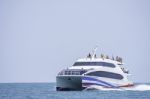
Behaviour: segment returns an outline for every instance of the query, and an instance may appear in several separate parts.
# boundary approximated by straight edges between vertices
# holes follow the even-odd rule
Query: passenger
[[[118,61],[120,62],[120,57],[118,57]]]
[[[119,57],[119,62],[123,63],[122,62],[122,58],[120,57]]]
[[[117,56],[116,58],[116,62],[117,61],[122,63],[122,58]]]
[[[95,53],[94,58],[97,58]]]
[[[104,61],[104,56],[105,55],[101,54],[101,57]]]
[[[109,57],[110,56],[106,55],[106,59],[109,59]]]
[[[119,57],[117,56],[116,56],[116,60],[117,62]]]
[[[87,57],[87,58],[91,58],[91,54],[89,53]]]
[[[112,55],[112,60],[114,60],[114,57]]]
[[[104,59],[106,59],[106,55],[104,55]]]

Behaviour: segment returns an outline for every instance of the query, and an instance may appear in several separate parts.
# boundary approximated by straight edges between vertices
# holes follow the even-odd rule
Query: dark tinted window
[[[75,62],[73,66],[102,66],[111,67],[115,67],[115,65],[111,63],[101,62],[76,62],[76,64]]]
[[[116,79],[123,79],[123,76],[119,74],[109,72],[101,71],[95,71],[97,72],[92,72],[85,75],[95,76],[104,77]]]
[[[81,75],[86,72],[88,71],[86,70],[81,70],[83,69],[79,70],[75,70],[73,69],[71,70],[68,69],[66,70],[61,71],[58,75]]]

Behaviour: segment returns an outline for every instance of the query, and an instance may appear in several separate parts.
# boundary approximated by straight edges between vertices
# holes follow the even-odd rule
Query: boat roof
[[[120,62],[119,62],[115,60],[110,59],[96,58],[79,58],[79,60],[78,58],[76,62],[104,62],[116,64],[121,64],[119,65],[125,64]]]
[[[115,59],[112,55],[112,59],[111,57],[110,59],[108,55],[101,54],[100,57],[97,57],[96,53],[97,47],[93,49],[92,53],[89,53],[86,58],[83,58],[77,59],[76,63],[77,62],[104,62],[116,64],[120,65],[124,64],[122,62],[122,58],[117,56],[116,57]]]

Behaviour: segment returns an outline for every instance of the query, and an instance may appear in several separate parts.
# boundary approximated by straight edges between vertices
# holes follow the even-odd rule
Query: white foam
[[[89,87],[84,90],[101,90],[105,91],[118,90],[123,90],[119,88],[105,88],[101,86],[93,85]]]
[[[140,91],[146,91],[150,90],[150,85],[142,84],[138,84],[140,85],[135,85],[134,87],[124,88],[122,89],[127,90]]]
[[[104,88],[100,86],[96,86],[94,85],[87,88],[84,90],[93,90],[93,89],[105,91],[110,91],[114,90],[119,91],[124,91],[128,90],[133,91],[150,91],[150,85],[144,84],[139,84],[132,87],[124,88]]]

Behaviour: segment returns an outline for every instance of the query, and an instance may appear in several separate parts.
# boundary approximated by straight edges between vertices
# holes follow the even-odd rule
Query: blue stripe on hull
[[[89,77],[84,77],[83,76],[82,81],[86,80],[89,81],[87,80],[91,81],[95,81],[99,82],[99,83],[91,83],[91,82],[87,84],[96,85],[102,86],[106,87],[117,88],[117,86],[115,86],[109,83],[95,78]],[[82,83],[85,84],[87,83]],[[100,83],[101,83],[102,84],[98,84]]]

